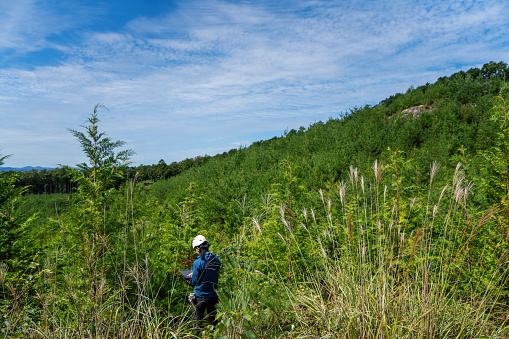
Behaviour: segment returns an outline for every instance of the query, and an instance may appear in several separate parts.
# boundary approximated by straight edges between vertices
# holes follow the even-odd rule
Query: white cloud
[[[78,128],[97,102],[103,102],[112,110],[103,116],[104,127],[113,138],[127,140],[143,163],[157,162],[163,149],[175,142],[189,142],[186,136],[199,136],[205,144],[187,147],[181,143],[179,153],[166,152],[176,157],[202,149],[204,153],[235,146],[247,136],[294,128],[327,118],[352,107],[375,103],[412,85],[420,85],[456,71],[493,60],[505,60],[509,57],[507,32],[509,6],[502,0],[449,2],[418,0],[410,2],[401,1],[377,1],[340,2],[335,4],[325,1],[291,1],[278,5],[272,2],[244,2],[237,4],[220,1],[201,1],[181,2],[178,8],[156,17],[139,17],[126,24],[123,29],[115,31],[88,30],[77,35],[83,39],[58,47],[63,56],[58,65],[23,68],[0,68],[0,112],[4,112],[11,124],[17,124],[15,115],[38,123],[31,127],[40,136],[51,126],[58,125],[64,134],[67,127]],[[49,46],[48,37],[81,24],[64,21],[63,28],[56,27],[55,20],[34,13],[55,13],[40,2],[20,1],[19,6],[9,5],[9,23],[0,24],[9,34],[0,35],[0,49],[19,47],[20,53]],[[33,18],[34,24],[22,29],[16,26],[27,18]],[[0,146],[6,149],[15,145],[6,139],[0,139]],[[217,135],[229,143],[217,143]],[[152,145],[145,149],[149,139]]]
[[[84,4],[77,2],[66,2],[51,0],[18,0],[14,1],[0,1],[0,11],[2,20],[0,20],[0,53],[8,52],[11,58],[24,55],[27,53],[42,50],[46,48],[61,48],[49,38],[57,36],[62,33],[85,24],[89,25],[94,23],[96,18],[105,14],[104,9],[99,7],[91,8]]]

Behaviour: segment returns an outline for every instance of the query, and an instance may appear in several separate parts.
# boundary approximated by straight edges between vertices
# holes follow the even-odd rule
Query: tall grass
[[[52,257],[48,256],[40,267],[34,261],[24,274],[10,276],[6,265],[0,265],[0,283],[2,295],[7,305],[1,309],[6,313],[0,337],[61,338],[184,338],[190,334],[192,326],[190,320],[191,306],[184,302],[184,296],[175,296],[171,290],[168,298],[180,298],[183,303],[182,310],[178,315],[156,305],[162,286],[156,286],[153,278],[154,268],[142,241],[137,238],[145,236],[144,225],[134,218],[134,179],[127,188],[125,207],[125,227],[116,240],[100,237],[82,235],[83,244],[70,244],[62,231],[62,243],[56,247]],[[76,258],[74,251],[81,245],[88,250],[85,258]],[[169,271],[166,275],[171,285],[175,285],[179,277]],[[64,226],[65,220],[57,220],[62,230]],[[183,235],[175,233],[176,238]]]
[[[220,283],[219,326],[204,328],[202,337],[231,338],[509,338],[507,303],[508,250],[503,238],[497,238],[496,207],[481,212],[470,207],[471,186],[458,165],[450,182],[436,187],[437,164],[432,166],[428,192],[405,200],[400,194],[401,186],[391,188],[384,185],[384,166],[376,161],[369,181],[352,167],[349,180],[338,183],[335,188],[319,192],[319,203],[295,213],[268,195],[264,197],[260,213],[253,215],[252,223],[244,223],[239,235],[223,245],[217,253],[223,263]],[[35,338],[186,338],[191,330],[191,307],[174,287],[178,284],[176,274],[166,274],[172,287],[167,298],[183,301],[181,310],[176,314],[157,306],[162,287],[155,284],[153,262],[142,248],[143,225],[133,214],[134,181],[126,194],[125,229],[117,235],[118,248],[113,269],[114,284],[108,283],[104,276],[105,256],[93,256],[90,279],[61,259],[68,254],[63,246],[30,278],[38,280],[38,290],[26,281],[29,274],[8,280],[5,266],[0,267],[3,295],[11,298],[6,336],[23,335]],[[186,243],[188,230],[173,234]],[[19,325],[34,308],[37,316],[27,318],[26,326]],[[189,211],[182,206],[181,220],[184,225]],[[250,218],[244,208],[242,217]],[[135,260],[126,260],[129,253]]]
[[[476,237],[496,235],[487,231],[495,228],[496,224],[492,217],[497,211],[495,207],[474,216],[468,209],[467,200],[473,186],[466,182],[459,164],[451,182],[434,194],[433,179],[438,167],[433,165],[428,195],[418,203],[416,198],[404,203],[391,198],[387,188],[382,183],[383,166],[375,161],[373,182],[367,183],[356,169],[351,169],[350,183],[343,182],[337,186],[337,202],[320,192],[324,212],[321,221],[311,209],[311,217],[304,208],[300,227],[306,231],[299,236],[288,224],[285,208],[281,209],[281,222],[287,227],[288,239],[292,239],[303,264],[293,276],[299,277],[297,286],[291,286],[286,278],[274,276],[277,284],[284,286],[289,296],[286,311],[296,323],[280,336],[292,338],[504,338],[509,336],[507,310],[500,304],[507,281],[508,249],[496,251],[490,248],[489,239],[481,239],[485,243],[472,254],[471,244]],[[264,225],[254,220],[262,238],[268,236],[262,232]],[[497,262],[490,256],[495,253],[501,254]]]
[[[313,338],[504,338],[509,336],[506,296],[508,249],[497,232],[496,207],[480,213],[469,207],[468,198],[472,192],[472,184],[466,181],[459,164],[451,181],[442,187],[432,187],[439,166],[433,163],[428,193],[406,201],[383,184],[383,164],[374,162],[372,181],[367,180],[352,167],[349,182],[340,182],[335,190],[320,193],[321,205],[303,210],[297,218],[284,205],[280,206],[279,221],[285,232],[274,228],[274,219],[257,217],[253,219],[252,234],[238,239],[237,248],[245,248],[245,253],[259,252],[263,258],[255,268],[235,260],[232,270],[237,272],[238,287],[231,287],[227,295],[234,296],[220,306],[229,327],[221,329],[228,338],[245,338],[252,334],[256,337]],[[281,247],[288,249],[294,265],[289,268],[281,260]],[[268,275],[260,276],[254,268],[262,270]]]

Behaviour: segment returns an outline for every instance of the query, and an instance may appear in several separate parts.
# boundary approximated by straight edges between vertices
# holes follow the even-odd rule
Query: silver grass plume
[[[0,263],[0,284],[3,285],[5,284],[5,282],[7,275],[8,271],[8,267],[7,264],[4,263]]]
[[[434,219],[438,211],[439,206],[438,203],[437,204],[433,206],[433,210],[432,214],[433,218]]]
[[[454,188],[460,179],[461,177],[465,178],[461,170],[460,172],[461,162],[459,162],[456,167],[453,177],[453,188]]]
[[[307,209],[304,207],[302,209],[302,213],[307,224],[308,220]]]
[[[391,214],[395,214],[397,207],[397,203],[394,203],[394,204],[391,210]]]
[[[345,182],[343,181],[338,185],[339,189],[340,199],[342,206],[344,206],[344,204],[346,197],[346,190],[347,186]]]
[[[437,173],[440,167],[440,165],[435,161],[433,161],[430,174],[430,186],[432,182],[436,173]]]
[[[439,198],[438,202],[439,204],[444,195],[449,185],[449,182],[443,189],[441,193]]]
[[[255,227],[260,233],[263,237],[263,234],[261,228],[257,219],[255,218],[253,218],[252,221]]]
[[[465,192],[462,186],[463,182],[465,177],[462,175],[461,174],[457,180],[454,192],[454,196],[456,201],[456,203],[460,203],[463,199],[464,193]]]
[[[415,198],[415,197],[411,199],[410,204],[410,208],[413,208],[414,204],[415,205],[417,198]]]
[[[357,184],[358,180],[358,169],[353,167],[351,164],[350,169],[350,171],[349,175],[352,185]]]
[[[327,202],[328,211],[327,216],[329,220],[330,223],[332,224],[331,206],[331,199],[328,199]]]
[[[285,210],[286,206],[283,204],[280,205],[280,209],[281,221],[282,221],[284,225],[291,234],[292,232],[292,230],[290,226],[286,220],[285,215]]]
[[[474,185],[472,181],[468,181],[470,182],[466,182],[464,187],[463,202],[465,203],[471,190]]]
[[[383,164],[382,162],[378,163],[378,160],[375,160],[373,166],[373,168],[376,180],[377,180],[377,184],[379,184],[383,170]]]
[[[327,258],[327,256],[326,252],[323,247],[320,237],[317,238],[320,248],[322,255],[323,253],[324,258]]]

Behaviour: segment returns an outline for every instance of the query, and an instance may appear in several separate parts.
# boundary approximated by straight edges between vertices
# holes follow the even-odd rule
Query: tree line
[[[75,184],[65,168],[57,168],[53,169],[33,170],[22,172],[17,172],[9,171],[10,174],[18,177],[16,184],[17,187],[28,187],[26,194],[39,194],[72,193],[76,188]],[[134,178],[137,174],[137,179],[143,181],[152,181],[163,180],[179,174],[188,169],[201,166],[207,162],[211,157],[207,155],[190,158],[167,165],[162,158],[157,164],[133,166],[126,168],[125,180],[121,181],[117,184],[121,184],[130,178]]]

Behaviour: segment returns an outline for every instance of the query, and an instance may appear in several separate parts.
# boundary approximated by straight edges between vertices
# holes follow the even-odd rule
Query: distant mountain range
[[[20,172],[24,172],[34,170],[40,171],[41,170],[51,170],[55,168],[43,167],[38,166],[36,167],[30,166],[26,166],[21,168],[17,167],[0,167],[0,172],[9,171]]]

